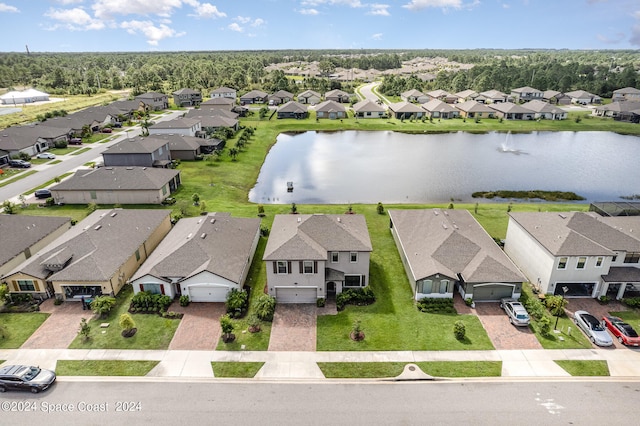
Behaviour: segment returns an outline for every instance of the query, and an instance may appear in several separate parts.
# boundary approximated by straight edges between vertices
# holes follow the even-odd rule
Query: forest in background
[[[150,91],[170,92],[185,87],[202,90],[206,96],[210,89],[222,86],[233,87],[241,93],[256,88],[267,91],[286,90],[296,93],[306,89],[324,91],[340,87],[347,90],[357,83],[342,84],[324,77],[311,77],[295,80],[286,77],[281,70],[266,72],[267,65],[289,62],[309,63],[318,61],[320,70],[328,72],[340,68],[376,69],[382,71],[400,68],[403,62],[418,58],[446,58],[450,61],[474,65],[468,69],[454,70],[446,69],[434,70],[435,81],[423,81],[417,75],[386,75],[380,88],[384,94],[395,95],[412,88],[424,91],[442,89],[453,93],[467,89],[479,91],[495,89],[507,92],[516,87],[531,86],[541,90],[557,90],[563,92],[580,89],[608,98],[618,88],[640,86],[640,52],[615,50],[583,51],[558,50],[278,50],[272,51],[160,52],[69,53],[0,53],[0,88],[34,87],[54,95],[92,94],[107,90],[132,89],[133,95]]]

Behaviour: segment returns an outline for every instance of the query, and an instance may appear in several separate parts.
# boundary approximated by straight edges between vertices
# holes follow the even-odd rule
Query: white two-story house
[[[268,293],[276,298],[279,303],[315,303],[318,298],[332,297],[349,288],[361,288],[369,285],[369,265],[372,246],[364,216],[356,214],[332,215],[319,214],[309,215],[275,215],[275,217],[263,258],[266,263]]]
[[[543,213],[510,213],[505,246],[505,251],[524,273],[532,284],[540,293],[560,295],[564,294],[568,297],[599,297],[603,295],[618,299],[625,297],[637,296],[640,291],[640,217],[602,217],[594,213],[573,212],[563,213],[544,212]]]

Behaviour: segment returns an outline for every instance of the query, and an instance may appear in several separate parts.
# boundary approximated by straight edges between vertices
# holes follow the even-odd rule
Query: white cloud
[[[463,3],[462,0],[411,0],[411,2],[402,6],[410,10],[420,10],[428,8],[453,8],[458,9],[462,8]]]
[[[341,5],[348,6],[353,8],[362,7],[364,6],[360,0],[303,0],[300,5],[307,6],[332,5]]]
[[[51,9],[44,15],[58,22],[58,23],[49,29],[54,30],[61,27],[71,30],[99,30],[104,28],[105,26],[104,22],[93,18],[84,10],[80,8],[74,8],[70,9]]]
[[[243,25],[249,25],[255,28],[263,26],[266,22],[263,18],[258,18],[254,19],[251,17],[236,16],[233,20]],[[234,31],[243,32],[244,28],[240,25],[236,23],[231,24],[227,27]]]
[[[260,18],[256,18],[252,24],[250,25],[253,27],[259,27],[266,23],[266,21]]]
[[[129,15],[133,14],[142,15],[156,15],[168,17],[172,14],[173,10],[182,6],[183,0],[155,0],[151,1],[145,0],[96,0],[92,7],[97,18],[111,18],[116,15]],[[189,3],[195,4],[196,2],[190,1]]]
[[[244,30],[241,26],[234,22],[229,25],[228,24],[228,29],[232,30],[233,31],[239,32],[243,32]]]
[[[391,5],[374,3],[369,5],[370,9],[371,10],[367,13],[370,15],[385,16],[390,16],[388,9]]]
[[[19,9],[14,6],[8,5],[4,3],[0,3],[0,12],[11,12],[15,13],[19,12]]]
[[[209,3],[201,3],[193,4],[194,2],[188,3],[194,7],[194,14],[190,14],[189,16],[194,16],[200,18],[206,19],[217,18],[222,18],[227,16],[226,13],[219,11],[216,6]]]
[[[238,16],[234,19],[243,24],[246,24],[250,22],[251,20],[251,18],[249,17]]]
[[[377,33],[375,34],[374,34],[370,37],[374,40],[382,40],[383,34],[384,33]]]
[[[182,32],[178,33],[178,32],[164,24],[161,24],[157,26],[151,21],[143,21],[133,20],[120,23],[120,27],[126,30],[130,34],[142,34],[147,38],[147,43],[153,46],[157,46],[160,41],[166,38],[180,37],[186,33]]]
[[[307,15],[317,15],[319,14],[318,10],[311,8],[307,8],[309,9],[300,9],[299,12],[300,14]]]
[[[82,3],[85,1],[83,0],[57,0],[57,2],[63,5],[68,5],[73,4]]]

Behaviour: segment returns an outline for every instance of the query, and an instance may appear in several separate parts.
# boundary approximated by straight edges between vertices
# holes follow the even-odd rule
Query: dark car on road
[[[36,199],[43,199],[50,198],[52,195],[50,190],[46,189],[38,189],[40,190],[36,190],[34,194]]]
[[[4,392],[8,390],[29,390],[34,394],[47,389],[55,382],[56,378],[55,372],[48,370],[38,368],[40,367],[21,365],[8,365],[0,368],[0,392]]]
[[[19,168],[27,168],[31,167],[31,163],[27,161],[19,159],[11,159],[13,160],[9,160],[9,165],[10,167]]]

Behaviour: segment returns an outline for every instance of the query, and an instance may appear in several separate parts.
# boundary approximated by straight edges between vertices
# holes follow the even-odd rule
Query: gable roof
[[[128,154],[147,153],[151,153],[166,145],[168,141],[151,136],[149,137],[139,137],[126,139],[110,147],[102,153],[104,154]]]
[[[346,112],[346,108],[343,105],[332,100],[328,100],[318,104],[315,108],[316,112]]]
[[[522,108],[523,107],[529,110],[539,113],[546,113],[559,114],[567,112],[561,108],[555,106],[543,101],[539,100],[533,100],[522,104]]]
[[[236,90],[231,88],[226,87],[222,86],[224,87],[220,87],[211,91],[211,93],[215,94],[234,93],[236,92]]]
[[[446,97],[450,95],[450,93],[444,90],[440,89],[438,89],[425,93],[430,97],[437,98]]]
[[[539,90],[528,86],[526,86],[517,88],[511,90],[512,93],[543,93]]]
[[[229,213],[210,213],[206,216],[181,219],[173,228],[133,276],[132,281],[149,274],[159,278],[172,277],[178,277],[182,280],[204,271],[208,271],[233,282],[242,285],[241,280],[246,269],[250,267],[253,244],[258,235],[260,227],[260,218],[232,218]]]
[[[339,89],[333,89],[335,90],[331,90],[325,93],[325,98],[329,97],[333,97],[337,96],[338,97],[347,97],[350,95],[349,94]]]
[[[311,90],[306,90],[298,94],[298,98],[302,97],[303,98],[307,98],[313,96],[320,98],[321,96],[321,94],[315,91]]]
[[[465,99],[470,97],[474,98],[472,97],[478,96],[478,93],[476,91],[469,89],[458,92],[454,94],[454,95],[460,98]]]
[[[14,215],[0,214],[0,235],[2,235],[2,242],[0,245],[0,266],[5,264],[52,233],[64,226],[70,227],[71,219],[67,217]]]
[[[164,139],[169,145],[169,149],[172,151],[196,151],[203,146],[214,146],[223,142],[219,139],[213,138],[203,138],[179,134],[156,134],[153,138]]]
[[[422,107],[406,101],[401,101],[403,102],[393,103],[389,105],[389,109],[395,113],[417,113],[419,112],[424,113],[425,111]]]
[[[200,123],[200,120],[193,118],[177,118],[172,120],[164,121],[153,124],[149,129],[189,129],[196,125]]]
[[[269,95],[268,94],[259,90],[253,90],[248,92],[241,96],[241,100],[243,98],[249,98],[253,99],[258,98],[265,98]]]
[[[313,215],[276,215],[274,220],[263,258],[263,260],[326,260],[329,251],[373,251],[364,215],[353,214],[335,215],[315,214]]]
[[[426,95],[422,92],[416,89],[411,89],[401,93],[401,97],[407,98],[410,97],[416,97],[425,96]]]
[[[277,109],[278,112],[295,113],[304,113],[308,112],[307,107],[295,101],[288,101],[288,102],[284,104]]]
[[[456,112],[459,110],[452,106],[438,99],[433,99],[421,105],[427,111],[431,112],[435,111],[440,112]]]
[[[200,92],[190,88],[183,88],[171,93],[174,95],[200,95]]]
[[[416,281],[439,273],[455,279],[460,275],[466,282],[523,282],[527,280],[519,270],[467,210],[416,209],[412,210],[388,210],[394,230],[406,257],[409,268]]]
[[[482,112],[493,113],[495,110],[489,107],[489,105],[480,103],[474,100],[469,100],[462,103],[456,104],[455,103],[455,107],[462,111],[467,112],[471,112],[478,113]]]
[[[9,151],[20,150],[32,146],[37,142],[39,138],[48,139],[54,139],[66,136],[72,128],[70,127],[66,128],[52,127],[42,124],[10,127],[0,131],[0,147],[5,150]]]
[[[387,110],[383,106],[376,103],[368,99],[365,99],[353,105],[353,109],[355,113],[362,112],[384,112]]]
[[[88,282],[105,281],[111,279],[118,270],[133,254],[171,214],[171,210],[157,209],[113,209],[111,210],[97,210],[76,225],[52,243],[16,268],[10,274],[19,272],[50,281],[63,281]],[[64,253],[63,259],[70,259],[68,264],[58,272],[47,270],[43,263],[47,260],[59,256]]]
[[[148,92],[135,96],[135,98],[146,99],[151,99],[159,98],[168,97],[168,95],[162,93],[156,92]]]
[[[624,88],[618,89],[613,91],[613,94],[618,94],[622,95],[627,94],[640,94],[640,89],[639,89],[632,87],[626,87]]]
[[[217,97],[208,100],[202,103],[201,102],[201,107],[214,106],[225,106],[234,105],[235,103],[235,99],[226,97]]]
[[[291,100],[294,96],[294,94],[290,92],[283,90],[279,90],[272,94],[271,96],[279,98],[291,98]]]
[[[81,169],[76,171],[72,177],[66,179],[52,187],[51,190],[79,190],[83,191],[94,190],[159,190],[177,175],[181,172],[175,169],[144,167],[119,167],[102,167],[94,169]]]
[[[502,102],[500,103],[494,103],[488,104],[489,108],[504,113],[525,114],[529,113],[530,114],[533,112],[525,107],[511,102]]]
[[[504,99],[508,98],[506,94],[500,91],[492,89],[488,91],[482,92],[478,95],[489,99],[497,99],[499,98]]]

